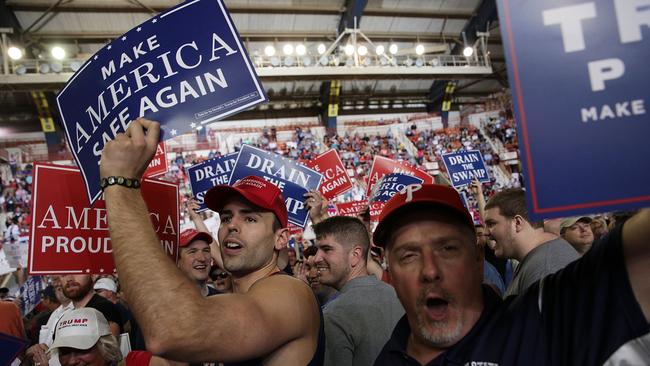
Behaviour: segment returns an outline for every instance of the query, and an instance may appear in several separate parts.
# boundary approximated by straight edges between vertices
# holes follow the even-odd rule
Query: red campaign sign
[[[415,167],[405,162],[399,162],[382,156],[376,155],[374,159],[367,184],[366,193],[366,197],[372,197],[372,190],[375,184],[376,183],[387,174],[396,173],[401,173],[411,175],[416,177],[422,179],[424,184],[434,183],[435,182],[434,178],[422,170]]]
[[[28,259],[29,275],[74,273],[109,274],[115,272],[115,267],[108,228],[107,213],[103,196],[90,207],[86,196],[79,193],[85,191],[83,178],[78,168],[73,167],[36,163],[33,170],[33,190],[31,238]],[[142,183],[141,191],[150,213],[150,217],[161,243],[161,247],[172,260],[177,261],[179,237],[178,239],[179,218],[178,185],[171,183],[145,178]]]
[[[152,177],[167,173],[168,169],[168,163],[166,157],[166,148],[164,142],[160,142],[157,147],[156,152],[144,174],[145,177]]]
[[[375,222],[379,222],[379,217],[383,208],[386,203],[386,202],[377,201],[370,204],[370,215],[371,221]]]
[[[368,200],[362,200],[360,201],[354,201],[336,204],[337,214],[341,216],[349,216],[356,217],[360,215],[364,209],[368,207]]]
[[[292,224],[289,224],[288,227],[290,236],[294,236],[299,237],[302,235],[303,231],[304,230],[300,227]]]
[[[339,195],[349,190],[353,187],[346,170],[336,150],[331,149],[315,158],[306,164],[307,166],[317,171],[323,175],[324,179],[320,186],[320,192],[326,199],[330,200]]]

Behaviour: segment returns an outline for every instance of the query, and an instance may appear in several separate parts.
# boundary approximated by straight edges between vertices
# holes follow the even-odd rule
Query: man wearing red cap
[[[195,284],[200,289],[202,296],[210,296],[219,294],[219,291],[206,285],[209,278],[212,260],[210,243],[214,240],[208,233],[198,231],[192,228],[184,230],[180,235],[178,266]]]
[[[386,248],[392,281],[406,312],[375,362],[375,366],[394,365],[587,365],[647,363],[648,352],[643,343],[650,329],[650,247],[646,244],[650,233],[650,209],[643,210],[622,227],[617,229],[581,258],[558,272],[534,284],[522,294],[503,300],[483,285],[483,254],[477,247],[472,218],[462,204],[459,196],[452,188],[433,184],[408,186],[389,200],[382,211],[374,236],[374,243]]]
[[[265,180],[253,177],[243,179],[231,187],[218,185],[207,193],[205,199],[207,206],[219,212],[221,220],[218,237],[224,266],[232,275],[234,293],[204,298],[196,291],[189,279],[167,260],[149,220],[147,208],[138,189],[134,187],[133,181],[141,178],[155,152],[159,140],[160,124],[139,118],[131,123],[128,130],[105,145],[102,155],[100,170],[103,180],[109,226],[117,270],[135,316],[142,328],[149,351],[167,358],[191,362],[218,361],[226,363],[243,362],[247,365],[316,365],[322,363],[324,343],[320,309],[310,288],[301,280],[280,273],[277,263],[278,253],[288,243],[287,210],[279,189]]]

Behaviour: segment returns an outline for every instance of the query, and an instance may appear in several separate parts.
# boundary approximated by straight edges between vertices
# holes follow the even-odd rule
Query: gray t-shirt
[[[521,294],[534,283],[539,280],[548,275],[556,272],[580,257],[577,251],[565,240],[561,238],[558,238],[544,243],[529,252],[520,263],[516,270],[512,281],[508,288],[504,297]]]
[[[325,366],[358,366],[373,365],[374,361],[389,338],[395,326],[404,313],[404,309],[399,301],[393,288],[385,283],[380,281],[372,275],[352,279],[343,287],[336,298],[324,306],[323,311],[326,339]]]

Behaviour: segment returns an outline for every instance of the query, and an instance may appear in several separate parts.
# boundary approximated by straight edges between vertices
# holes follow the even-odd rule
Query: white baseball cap
[[[85,350],[91,348],[96,344],[100,337],[111,334],[108,322],[102,313],[93,308],[81,308],[69,311],[60,319],[57,325],[53,343],[49,350],[57,349],[63,347]]]
[[[94,285],[94,290],[101,290],[99,289],[107,290],[112,292],[117,293],[117,286],[114,280],[110,278],[104,277],[97,280]]]

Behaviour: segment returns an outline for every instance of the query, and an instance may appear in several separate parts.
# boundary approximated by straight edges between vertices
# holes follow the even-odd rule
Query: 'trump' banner
[[[399,162],[391,159],[376,155],[374,159],[369,178],[366,193],[367,197],[372,197],[372,194],[375,183],[388,174],[395,173],[402,173],[420,178],[425,183],[434,183],[434,178],[425,172],[405,162]]]
[[[93,273],[98,274],[110,274],[115,271],[107,219],[107,212],[102,198],[90,207],[86,198],[78,194],[83,188],[83,180],[78,168],[35,163],[33,174],[32,227],[29,260],[29,274]],[[167,255],[175,261],[178,255],[178,237],[179,219],[178,186],[171,183],[150,179],[143,179],[141,191],[149,211],[154,228]],[[140,244],[135,241],[132,245]]]
[[[326,199],[330,200],[339,195],[349,190],[353,187],[346,170],[336,150],[332,149],[311,160],[307,165],[322,174],[324,178],[320,188],[320,192]]]
[[[152,18],[114,40],[94,55],[77,71],[57,97],[59,109],[71,151],[82,170],[91,204],[101,195],[98,164],[104,145],[126,129],[130,121],[142,116],[162,123],[162,139],[171,138],[251,107],[267,100],[253,67],[222,0],[194,0],[185,2]]]
[[[305,208],[303,195],[310,190],[317,190],[323,178],[321,174],[312,169],[297,163],[293,160],[247,145],[243,145],[229,180],[230,185],[247,176],[258,176],[272,183],[281,189],[288,211],[289,222],[304,228],[308,217],[308,212]]]
[[[526,181],[530,219],[570,216],[650,206],[650,145],[646,142],[650,133],[650,117],[648,113],[650,69],[646,61],[650,58],[650,12],[647,1],[631,0],[593,0],[589,2],[574,0],[542,1],[498,0],[500,22],[518,126],[520,150]]]
[[[370,206],[370,215],[372,221],[378,221],[381,211],[388,200],[408,186],[412,184],[422,184],[424,180],[407,174],[399,173],[392,173],[384,176],[374,187]]]
[[[166,148],[164,142],[160,142],[157,147],[156,152],[144,174],[145,177],[152,177],[164,174],[168,171],[168,165],[166,157]]]
[[[239,152],[226,155],[221,157],[210,159],[190,167],[187,170],[191,188],[193,193],[193,197],[198,203],[200,207],[198,213],[207,209],[204,202],[204,194],[211,188],[217,185],[228,185],[232,169],[234,166]]]
[[[481,182],[490,182],[490,178],[482,156],[481,152],[477,150],[471,150],[467,151],[461,151],[442,155],[442,158],[445,165],[453,186],[457,188],[458,187],[465,186],[471,183],[474,178],[478,179]]]

